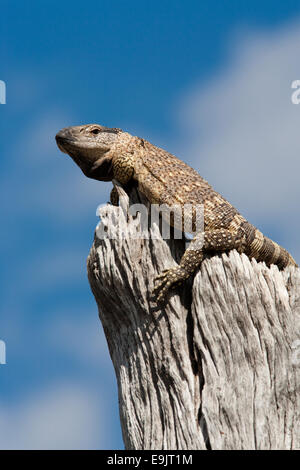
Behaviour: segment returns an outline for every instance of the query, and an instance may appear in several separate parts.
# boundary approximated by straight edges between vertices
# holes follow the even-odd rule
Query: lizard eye
[[[96,128],[92,130],[91,129],[91,133],[95,135],[99,134],[100,133],[100,129]]]

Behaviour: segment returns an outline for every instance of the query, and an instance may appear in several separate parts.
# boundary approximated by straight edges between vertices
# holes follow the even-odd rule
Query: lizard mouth
[[[68,154],[68,152],[65,147],[65,144],[72,141],[64,137],[59,136],[61,135],[56,135],[55,139],[58,147],[63,153]]]
[[[57,146],[61,152],[70,156],[74,162],[78,165],[86,176],[90,178],[102,181],[111,181],[113,178],[113,170],[111,157],[105,155],[109,150],[109,146],[103,146],[100,148],[90,139],[88,139],[84,142],[77,141],[70,133],[63,129],[55,137]]]

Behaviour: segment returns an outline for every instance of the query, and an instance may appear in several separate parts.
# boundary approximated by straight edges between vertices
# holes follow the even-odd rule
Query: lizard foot
[[[110,201],[113,206],[118,206],[119,204],[119,195],[117,190],[115,186],[111,191],[110,196]]]
[[[156,298],[156,303],[165,303],[167,295],[170,289],[172,289],[180,284],[190,276],[188,274],[181,266],[176,267],[164,270],[160,275],[156,276],[155,281],[156,284],[153,290],[153,294]]]

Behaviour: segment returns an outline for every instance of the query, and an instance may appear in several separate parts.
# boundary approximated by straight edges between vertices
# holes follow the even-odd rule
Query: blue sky
[[[7,345],[7,365],[0,365],[0,448],[124,448],[119,423],[116,381],[94,301],[87,280],[85,263],[97,222],[96,207],[109,199],[110,184],[87,180],[70,159],[57,150],[54,139],[56,132],[65,126],[94,122],[125,129],[173,152],[193,166],[254,223],[290,250],[298,261],[299,200],[300,108],[291,103],[291,81],[300,78],[299,49],[300,4],[292,1],[151,1],[35,1],[5,1],[1,2],[1,67],[0,78],[7,84],[7,105],[0,105],[2,230],[0,283],[1,287],[0,337]]]

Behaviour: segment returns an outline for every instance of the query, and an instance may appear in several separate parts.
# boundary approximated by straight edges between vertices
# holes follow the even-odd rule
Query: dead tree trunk
[[[179,260],[185,248],[185,241],[177,240],[163,241],[156,225],[148,230],[149,239],[131,237],[139,227],[139,217],[126,217],[117,207],[107,206],[102,209],[100,226],[88,259],[89,281],[96,300],[117,377],[121,424],[126,449],[300,449],[299,411],[300,407],[299,378],[300,374],[300,269],[290,268],[280,273],[275,265],[269,268],[233,251],[229,253],[205,259],[193,282],[180,289],[180,294],[174,294],[163,309],[156,309],[151,297],[154,276]],[[103,233],[119,225],[124,231],[123,237],[103,238]],[[134,189],[130,194],[131,203],[139,201],[141,197]],[[123,208],[129,203],[121,189]]]

